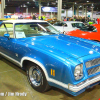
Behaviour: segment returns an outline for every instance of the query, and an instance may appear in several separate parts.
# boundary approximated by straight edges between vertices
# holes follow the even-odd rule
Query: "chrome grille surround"
[[[98,66],[93,68],[92,68],[88,70],[88,75],[90,75],[94,74],[98,72],[100,72],[100,66]]]
[[[86,68],[87,68],[100,64],[100,58],[96,58],[98,59],[94,59],[85,63],[86,64]]]

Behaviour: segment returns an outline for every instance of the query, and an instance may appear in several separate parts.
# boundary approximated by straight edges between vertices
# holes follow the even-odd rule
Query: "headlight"
[[[75,68],[74,75],[76,80],[78,80],[82,78],[83,76],[83,64],[79,64],[81,65],[77,65]]]

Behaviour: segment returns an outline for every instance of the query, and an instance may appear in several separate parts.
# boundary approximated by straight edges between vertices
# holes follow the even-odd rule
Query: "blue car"
[[[59,88],[65,91],[74,96],[76,96],[80,94],[86,90],[88,88],[90,88],[100,83],[100,44],[99,42],[95,42],[88,40],[70,36],[64,35],[59,33],[52,25],[45,21],[35,20],[9,20],[7,21],[3,21],[1,25],[0,26],[0,57],[4,57],[19,66],[23,69],[25,69],[27,74],[28,80],[30,84],[36,91],[43,92],[47,91],[52,86]]]

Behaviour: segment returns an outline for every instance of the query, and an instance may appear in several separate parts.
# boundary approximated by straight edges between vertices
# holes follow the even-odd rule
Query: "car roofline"
[[[3,23],[13,23],[11,24],[20,23],[26,23],[39,22],[46,22],[48,21],[38,20],[6,20],[8,21],[3,21]]]

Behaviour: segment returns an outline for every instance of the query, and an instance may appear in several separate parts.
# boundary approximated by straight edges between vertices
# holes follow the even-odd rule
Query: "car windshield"
[[[82,23],[72,23],[72,27],[80,28],[86,26]]]
[[[50,24],[46,22],[35,22],[31,23],[19,23],[15,24],[15,34],[16,38],[23,38],[28,37],[39,36],[52,35],[61,33],[57,30]]]
[[[80,29],[80,30],[85,31],[97,32],[97,31],[96,27],[90,25],[90,26],[85,27],[87,26],[85,26],[81,28]]]

